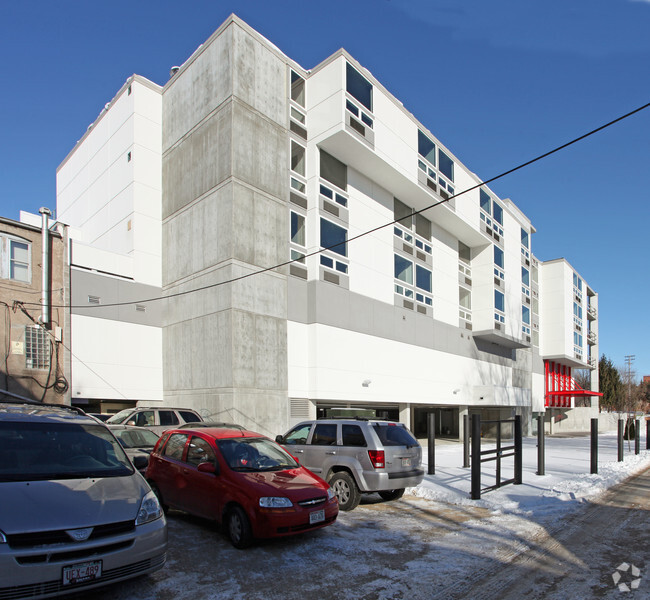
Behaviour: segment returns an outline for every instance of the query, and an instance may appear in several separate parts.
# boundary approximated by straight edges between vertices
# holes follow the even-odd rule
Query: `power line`
[[[500,179],[565,149],[649,107],[650,103],[645,104],[553,149],[486,180],[481,181],[475,185],[460,192],[411,213],[416,215],[439,206],[490,183]],[[150,303],[165,299],[170,299],[240,281],[250,277],[260,275],[291,264],[301,261],[305,258],[320,254],[325,251],[341,246],[343,243],[339,243],[305,254],[299,258],[290,260],[268,267],[256,270],[249,273],[220,282],[160,297],[91,306],[86,305],[78,306],[72,305],[68,308],[89,309],[115,307]],[[398,223],[402,219],[396,219],[392,221],[363,232],[351,238],[347,239],[344,243],[349,243],[356,240]],[[37,303],[16,301],[23,305],[41,306]],[[66,308],[66,305],[50,305],[54,308]]]

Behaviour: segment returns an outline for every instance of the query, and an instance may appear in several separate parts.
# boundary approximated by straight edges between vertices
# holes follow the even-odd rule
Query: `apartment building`
[[[42,207],[40,216],[32,215],[26,223],[0,217],[0,304],[3,314],[0,330],[5,355],[0,378],[0,389],[10,394],[57,404],[70,403],[70,321],[67,306],[69,302],[69,270],[67,262],[67,229],[59,223],[50,224],[51,211]]]
[[[524,417],[525,431],[532,431],[532,418],[553,406],[565,428],[575,421],[574,396],[547,394],[557,390],[548,374],[560,368],[568,386],[572,368],[598,368],[588,331],[596,332],[596,296],[582,279],[582,337],[574,339],[574,287],[567,284],[567,273],[575,273],[566,260],[542,263],[531,252],[534,227],[512,200],[500,198],[344,49],[307,71],[233,15],[160,88],[138,77],[131,78],[58,170],[60,217],[78,230],[78,242],[89,257],[83,263],[73,251],[73,274],[79,270],[80,290],[72,293],[80,304],[99,294],[99,307],[73,308],[73,321],[110,320],[112,328],[132,317],[138,303],[156,290],[139,290],[135,284],[147,282],[124,267],[97,268],[93,251],[114,252],[114,240],[142,239],[150,270],[158,259],[163,301],[160,306],[162,404],[187,406],[274,436],[299,419],[363,409],[405,422],[424,435],[428,412],[436,413],[437,434],[460,438],[464,416],[479,411],[486,418]],[[118,191],[102,193],[74,181],[95,181],[99,173],[139,167],[138,128],[120,129],[127,112],[119,107],[147,95],[140,119],[149,121],[152,146],[156,134],[155,123],[162,134],[159,154],[148,154],[149,188],[160,190],[159,225],[154,218],[144,223],[147,234],[140,238],[140,222],[118,201]],[[102,294],[91,293],[99,280],[130,284],[132,303],[101,309]],[[113,220],[86,214],[119,210]],[[124,363],[101,379],[115,381]],[[153,334],[147,345],[151,357],[157,353]],[[82,359],[100,368],[91,351]],[[153,214],[158,196],[152,193],[149,206]],[[161,231],[161,258],[154,252]],[[157,189],[155,163],[163,175]],[[128,243],[119,254],[133,257]],[[123,340],[138,334],[123,330]]]
[[[70,227],[70,255],[72,347],[72,401],[86,410],[98,412],[116,412],[137,402],[162,402],[162,395],[161,216],[161,164],[162,88],[135,74],[129,78],[57,169],[57,219]]]

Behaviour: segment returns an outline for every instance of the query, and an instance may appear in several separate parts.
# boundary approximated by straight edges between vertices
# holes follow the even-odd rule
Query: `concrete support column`
[[[464,416],[469,416],[469,406],[459,406],[459,410],[458,417],[459,420],[458,425],[459,437],[459,441],[464,441]]]
[[[403,404],[399,404],[399,418],[400,422],[406,425],[410,429],[412,429],[411,425],[412,421],[412,412],[410,403],[405,403]]]

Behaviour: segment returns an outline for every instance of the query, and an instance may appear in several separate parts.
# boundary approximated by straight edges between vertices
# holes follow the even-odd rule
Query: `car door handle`
[[[327,451],[326,454],[331,455],[336,455],[336,451]]]
[[[304,450],[295,450],[295,451],[296,454],[300,453],[304,453]]]

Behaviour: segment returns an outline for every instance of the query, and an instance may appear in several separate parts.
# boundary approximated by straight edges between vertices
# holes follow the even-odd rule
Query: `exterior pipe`
[[[49,322],[50,301],[49,280],[49,224],[48,219],[53,213],[46,207],[40,207],[39,212],[42,216],[42,295],[41,300],[42,308],[42,312],[40,320],[42,325],[46,326]]]

